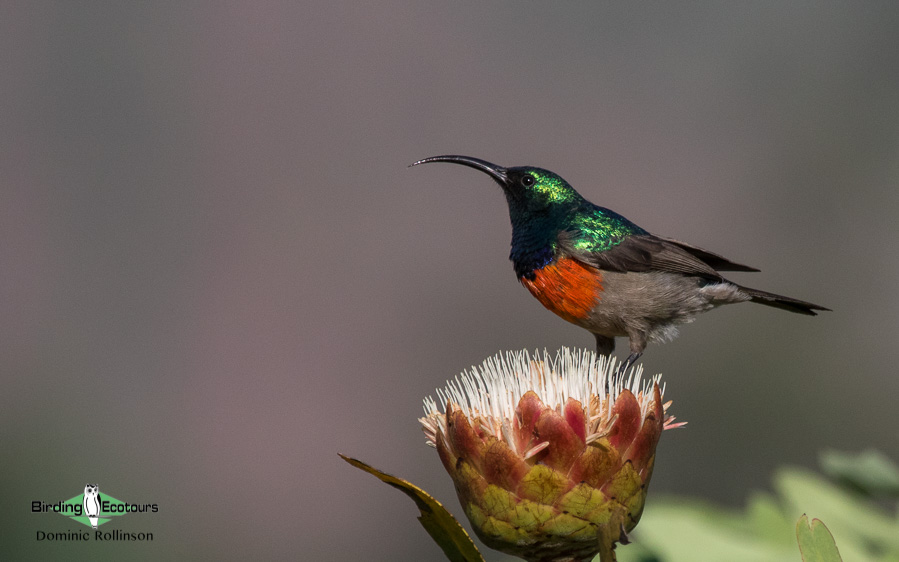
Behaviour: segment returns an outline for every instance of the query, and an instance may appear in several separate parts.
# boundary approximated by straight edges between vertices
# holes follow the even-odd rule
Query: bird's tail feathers
[[[816,311],[830,311],[830,309],[804,301],[768,292],[741,286],[740,289],[751,297],[751,301],[757,303],[797,313],[809,315],[817,315]]]

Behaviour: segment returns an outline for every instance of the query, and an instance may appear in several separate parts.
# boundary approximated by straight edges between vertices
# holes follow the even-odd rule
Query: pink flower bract
[[[625,540],[640,518],[654,463],[656,445],[663,429],[684,425],[667,416],[658,375],[644,383],[640,366],[618,377],[614,362],[590,352],[572,352],[564,348],[552,359],[545,354],[533,360],[526,351],[495,356],[457,377],[436,394],[445,411],[439,412],[436,399],[425,399],[425,417],[420,419],[429,444],[437,448],[441,461],[454,482],[458,497],[477,535],[490,547],[533,561],[589,560],[602,551],[612,560],[614,544]]]

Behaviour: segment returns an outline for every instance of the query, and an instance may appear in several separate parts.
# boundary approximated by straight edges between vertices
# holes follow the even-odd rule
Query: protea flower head
[[[641,366],[617,375],[614,361],[587,351],[573,352],[564,348],[551,359],[546,353],[533,359],[526,351],[497,355],[452,380],[436,395],[445,412],[438,411],[438,402],[429,396],[424,402],[426,416],[420,419],[429,444],[435,447],[456,488],[461,503],[477,535],[487,546],[533,561],[589,561],[599,552],[603,561],[614,560],[614,545],[624,541],[640,519],[653,466],[656,445],[663,429],[684,425],[667,416],[659,374],[644,383]]]

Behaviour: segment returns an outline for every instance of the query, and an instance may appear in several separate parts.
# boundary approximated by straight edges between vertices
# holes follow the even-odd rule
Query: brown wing
[[[734,262],[720,255],[698,247],[676,240],[658,236],[654,236],[663,242],[675,245],[702,261],[717,271],[731,271],[754,272],[759,272],[759,269]]]
[[[622,272],[666,271],[717,280],[724,279],[716,270],[729,271],[759,271],[754,268],[732,262],[721,256],[681,242],[648,234],[630,236],[616,246],[604,251],[594,252],[578,249],[573,243],[571,233],[564,232],[559,235],[560,248],[567,254],[583,262],[603,270]]]

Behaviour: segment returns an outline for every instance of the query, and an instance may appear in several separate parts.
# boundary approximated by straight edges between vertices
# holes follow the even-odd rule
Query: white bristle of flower
[[[611,408],[620,393],[626,389],[639,398],[643,417],[647,414],[653,385],[658,384],[662,375],[655,375],[649,380],[643,380],[643,366],[633,366],[623,373],[618,373],[618,360],[586,350],[572,350],[564,347],[552,357],[547,351],[534,353],[533,357],[525,350],[497,354],[448,381],[445,388],[436,390],[437,400],[430,396],[424,399],[424,410],[427,418],[436,418],[441,426],[445,425],[445,416],[437,407],[445,408],[450,402],[470,419],[479,418],[482,429],[510,443],[512,433],[503,425],[514,417],[516,408],[521,398],[526,392],[533,390],[544,404],[560,412],[569,397],[577,400],[587,411],[592,397],[597,397],[601,410],[587,412],[601,426],[601,420],[608,421]],[[664,393],[664,385],[659,389]]]

